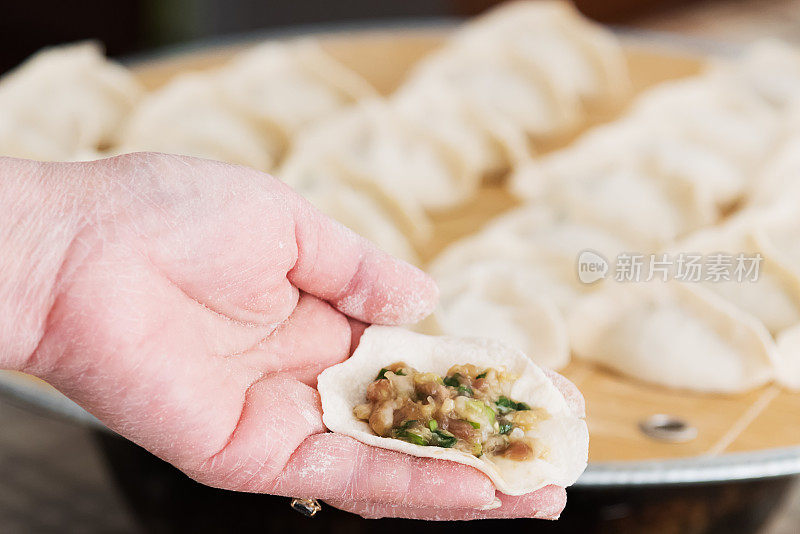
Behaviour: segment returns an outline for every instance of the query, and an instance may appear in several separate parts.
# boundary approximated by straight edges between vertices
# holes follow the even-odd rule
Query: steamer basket
[[[800,425],[796,425],[800,396],[771,385],[737,396],[703,395],[654,387],[625,378],[584,362],[573,362],[563,372],[585,393],[591,439],[589,467],[572,490],[563,520],[549,526],[537,521],[537,528],[579,532],[612,530],[624,525],[632,531],[652,532],[653,525],[660,525],[658,532],[707,532],[722,526],[730,531],[748,531],[748,525],[757,525],[777,503],[791,476],[800,474]],[[135,488],[148,474],[167,485],[199,499],[190,508],[202,514],[201,501],[213,495],[222,502],[259,503],[263,514],[281,514],[286,500],[263,496],[243,496],[197,487],[140,449],[110,434],[101,423],[45,383],[20,374],[0,372],[0,394],[16,402],[94,427],[126,492],[146,516],[158,506]],[[442,43],[452,25],[427,23],[390,27],[307,29],[276,36],[281,39],[314,33],[328,52],[371,82],[380,92],[391,93],[418,59]],[[680,78],[700,72],[708,55],[731,52],[718,47],[679,40],[673,36],[622,33],[636,93],[661,81]],[[148,88],[156,88],[178,72],[211,68],[224,62],[235,52],[272,34],[184,47],[128,62]],[[487,186],[473,202],[445,214],[433,214],[435,239],[419,253],[426,261],[456,238],[468,234],[491,217],[513,206],[515,201],[500,188]],[[641,430],[641,424],[657,413],[677,417],[697,433],[695,438],[684,442],[654,440]],[[347,532],[370,531],[357,526],[358,520],[329,508],[321,515],[336,518]],[[591,116],[590,125],[618,116],[627,102]],[[543,147],[542,153],[565,145],[582,132],[574,132]],[[264,525],[287,526],[294,518],[272,520],[257,514]],[[691,523],[676,523],[684,509],[695,515]],[[122,459],[143,466],[138,472],[119,463]],[[362,522],[376,526],[384,522]]]

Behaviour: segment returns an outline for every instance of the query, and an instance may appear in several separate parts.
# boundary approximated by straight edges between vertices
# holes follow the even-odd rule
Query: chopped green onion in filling
[[[460,376],[457,372],[451,376],[446,376],[443,380],[444,385],[452,387],[456,387],[456,388],[460,386],[460,382],[459,381]]]
[[[433,430],[433,438],[430,444],[436,446],[447,448],[453,447],[457,442],[457,438],[452,434],[446,431],[442,430]]]
[[[463,385],[459,385],[457,388],[458,393],[465,396],[472,397],[474,394],[473,389],[468,386]]]
[[[498,412],[502,414],[506,414],[515,411],[530,410],[530,407],[526,403],[522,402],[517,402],[513,401],[504,396],[500,396],[498,400],[494,403],[498,406]]]
[[[391,371],[389,369],[383,368],[382,368],[376,378],[376,380],[386,379],[386,373]],[[395,372],[393,373],[400,376],[405,376],[406,374],[402,368],[399,369],[391,372]]]
[[[416,371],[401,361],[381,369],[366,391],[366,403],[354,407],[354,416],[365,421],[378,436],[402,440],[416,445],[451,448],[477,456],[502,456],[516,460],[525,460],[545,452],[537,451],[534,440],[525,434],[549,416],[547,412],[511,398],[509,393],[516,378],[501,368],[479,368],[470,364],[453,366],[444,377],[433,373]]]

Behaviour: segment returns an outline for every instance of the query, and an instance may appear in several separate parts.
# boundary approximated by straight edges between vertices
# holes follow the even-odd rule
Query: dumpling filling
[[[508,394],[516,378],[501,368],[479,368],[470,364],[452,366],[445,377],[432,373],[420,372],[402,362],[397,362],[381,370],[366,392],[367,403],[358,405],[353,410],[354,415],[367,423],[377,435],[402,440],[418,445],[458,449],[479,457],[483,455],[500,456],[519,461],[545,456],[547,452],[525,433],[550,416],[546,411],[511,399]]]

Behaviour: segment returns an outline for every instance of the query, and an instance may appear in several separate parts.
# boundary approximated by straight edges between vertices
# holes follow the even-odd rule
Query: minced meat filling
[[[478,456],[489,455],[501,456],[515,460],[525,460],[544,455],[547,451],[537,450],[535,441],[525,435],[539,422],[548,418],[547,412],[509,398],[508,393],[516,377],[508,374],[504,369],[480,368],[470,364],[452,366],[445,377],[432,373],[419,372],[400,361],[382,370],[367,388],[366,397],[368,402],[354,407],[354,414],[357,418],[366,421],[377,435],[399,439],[415,444],[458,449]]]

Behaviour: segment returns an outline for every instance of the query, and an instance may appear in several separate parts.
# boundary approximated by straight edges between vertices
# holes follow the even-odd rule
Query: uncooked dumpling
[[[701,230],[675,245],[674,252],[696,253],[703,254],[708,262],[710,256],[717,255],[729,265],[730,276],[728,280],[704,280],[699,284],[727,300],[745,312],[758,318],[770,332],[777,333],[800,320],[800,271],[788,268],[795,262],[789,258],[790,250],[784,245],[776,245],[775,241],[782,241],[796,250],[796,243],[786,242],[783,232],[792,226],[776,226],[778,221],[769,222],[765,215],[752,212],[744,212],[722,225]],[[749,269],[756,265],[745,258],[755,258],[758,254],[761,258],[757,280],[753,281],[756,272],[748,273]],[[741,276],[734,272],[737,265],[741,265]],[[741,253],[744,260],[741,264],[736,259]],[[788,259],[781,261],[781,254]]]
[[[418,201],[398,183],[388,180],[377,180],[356,173],[343,162],[340,156],[341,144],[348,145],[349,140],[336,138],[336,124],[329,121],[323,121],[299,136],[292,150],[280,168],[274,174],[300,192],[323,189],[330,186],[356,189],[373,199],[386,215],[394,221],[397,228],[413,242],[421,243],[430,238],[431,227],[429,218]]]
[[[0,155],[46,160],[71,160],[105,147],[111,143],[124,119],[141,95],[141,87],[132,75],[122,67],[106,60],[99,45],[91,42],[42,50],[0,80]]]
[[[796,281],[800,288],[800,213],[795,206],[784,204],[766,210],[751,210],[753,222],[753,234],[755,243],[759,250],[764,254],[769,265],[768,272],[772,269],[780,269],[785,276]]]
[[[780,384],[797,391],[800,390],[800,323],[781,332],[777,337],[778,364],[776,371],[776,381]]]
[[[563,218],[557,211],[536,207],[528,207],[515,210],[492,221],[481,232],[454,243],[435,259],[429,270],[438,282],[441,291],[439,308],[435,312],[435,325],[441,333],[460,334],[472,331],[488,337],[495,337],[522,349],[538,364],[558,369],[570,360],[564,317],[585,293],[595,290],[603,282],[584,283],[579,280],[577,269],[579,253],[585,252],[612,262],[627,247],[624,241],[597,229]]]
[[[381,207],[373,199],[363,192],[340,183],[328,183],[304,190],[299,188],[298,192],[325,214],[335,219],[357,233],[373,242],[390,254],[413,264],[418,264],[419,260],[408,240]]]
[[[751,207],[768,211],[774,208],[791,210],[793,206],[797,206],[800,202],[800,100],[795,105],[787,110],[786,128],[787,132],[783,139],[771,153],[767,161],[751,184],[748,192],[747,205]]]
[[[740,59],[733,64],[723,64],[718,67],[720,75],[729,78],[731,84],[743,85],[754,91],[762,98],[777,108],[783,108],[795,102],[800,90],[800,53],[796,47],[784,42],[773,39],[763,39],[756,42],[748,48]]]
[[[570,146],[519,168],[511,178],[512,192],[525,199],[541,201],[564,208],[572,216],[625,236],[646,252],[654,251],[695,230],[716,223],[745,196],[751,186],[751,181],[776,142],[780,129],[779,115],[752,91],[726,85],[719,76],[707,74],[690,79],[664,84],[644,93],[626,116],[616,122],[593,129]]]
[[[269,129],[243,114],[222,97],[217,81],[213,74],[190,73],[177,76],[163,87],[147,95],[133,113],[121,137],[117,151],[155,151],[200,157],[249,166],[264,171],[269,171],[274,167],[284,147],[286,141],[278,131]]]
[[[492,261],[505,261],[517,264],[531,276],[535,273],[546,282],[540,291],[542,295],[554,299],[557,307],[563,310],[568,309],[579,295],[595,289],[601,282],[586,284],[579,280],[577,266],[579,254],[587,250],[599,255],[609,262],[613,262],[619,253],[630,249],[626,241],[600,229],[568,218],[556,209],[530,206],[517,209],[502,215],[491,221],[480,232],[451,244],[431,263],[428,270],[439,280],[457,279],[461,274],[465,274],[469,266]]]
[[[444,47],[421,61],[412,73],[409,83],[416,84],[421,80],[444,87],[448,93],[462,97],[473,107],[488,115],[501,117],[537,140],[546,140],[558,136],[583,121],[589,107],[607,105],[626,93],[629,85],[626,61],[616,38],[609,32],[589,22],[574,9],[562,2],[518,2],[504,5],[469,23],[457,31]]]
[[[618,165],[601,175],[581,175],[558,181],[553,181],[547,195],[548,203],[562,208],[573,218],[624,237],[644,253],[653,252],[694,229],[714,222],[716,214],[708,204],[697,202],[691,191],[684,187],[679,187],[675,181],[655,179],[648,170],[639,165]]]
[[[501,340],[523,351],[537,364],[547,368],[560,369],[568,363],[570,353],[565,321],[548,286],[551,282],[545,274],[520,263],[499,259],[470,264],[460,271],[438,281],[440,292],[440,304],[434,316],[435,320],[442,332],[452,335],[489,337]]]
[[[510,165],[529,158],[529,147],[523,134],[509,122],[495,115],[488,114],[473,106],[461,95],[454,94],[443,85],[420,79],[404,85],[389,98],[389,105],[406,120],[415,123],[419,129],[423,129],[455,151],[468,169],[474,169],[477,175],[488,177],[507,171]]]
[[[656,281],[648,283],[631,283],[610,285],[588,297],[574,310],[569,319],[569,329],[573,353],[576,357],[596,362],[629,376],[668,387],[715,393],[737,393],[746,391],[764,384],[773,378],[777,359],[773,341],[764,327],[752,317],[702,288],[685,283]]]
[[[493,181],[504,176],[509,167],[529,159],[534,148],[530,141],[548,141],[571,129],[586,118],[587,108],[606,105],[626,93],[629,82],[626,63],[620,45],[612,34],[590,23],[575,10],[560,2],[520,2],[498,8],[458,29],[442,48],[425,57],[415,66],[407,80],[390,99],[390,105],[399,110],[404,117],[446,144],[478,175]]]
[[[367,82],[326,54],[317,43],[311,40],[284,42],[267,42],[239,54],[217,73],[223,97],[242,110],[246,114],[269,125],[279,126],[287,135],[296,134],[303,127],[363,98],[374,96],[376,92]]]
[[[485,42],[468,41],[447,47],[423,60],[412,74],[411,83],[423,83],[438,84],[451,93],[463,98],[481,113],[498,116],[513,124],[522,131],[535,136],[545,136],[559,133],[575,125],[578,119],[575,95],[559,93],[543,73],[532,69],[526,70],[522,59],[514,56],[502,42],[493,41]]]
[[[576,95],[585,102],[596,104],[622,97],[629,91],[629,82],[626,61],[619,40],[608,30],[585,19],[573,6],[561,1],[545,1],[529,2],[520,1],[505,4],[490,11],[464,27],[455,38],[462,41],[501,41],[528,64],[541,70],[554,84],[559,92]]]
[[[648,125],[656,135],[676,138],[703,146],[716,153],[742,165],[751,167],[760,161],[776,140],[780,132],[781,118],[771,106],[749,88],[736,85],[712,71],[692,78],[663,83],[647,91],[637,99],[629,115]]]
[[[328,152],[314,150],[314,144],[305,147],[311,152],[296,150],[274,175],[283,180],[323,212],[379,246],[391,254],[414,264],[419,264],[418,256],[402,230],[406,229],[413,234],[415,226],[414,222],[401,217],[397,219],[392,215],[405,213],[393,198],[378,188],[359,189],[350,185],[343,175],[343,170],[339,164],[331,158]]]
[[[468,196],[478,187],[479,175],[461,160],[457,152],[413,124],[406,121],[382,101],[376,99],[362,102],[313,125],[297,138],[289,158],[296,161],[300,157],[326,160],[341,168],[340,178],[360,188],[379,189],[392,198],[407,212],[410,220],[424,220],[423,208],[442,208],[454,205]]]

